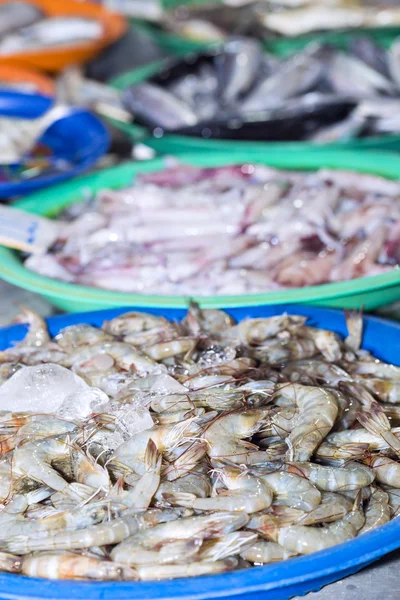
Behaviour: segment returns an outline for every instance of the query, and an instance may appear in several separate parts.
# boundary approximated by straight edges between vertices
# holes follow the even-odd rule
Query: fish
[[[0,38],[12,33],[22,28],[32,25],[36,23],[44,18],[44,13],[37,5],[21,1],[15,0],[16,1],[5,2],[0,5]]]
[[[168,131],[177,130],[181,128],[195,125],[197,122],[197,117],[191,108],[183,101],[178,98],[162,87],[152,83],[145,82],[125,90],[122,100],[124,106],[130,110],[145,124],[154,127],[160,127]]]
[[[389,72],[399,90],[400,88],[400,39],[398,38],[392,45],[389,50],[388,55],[388,60]]]
[[[236,100],[248,92],[254,81],[257,75],[261,65],[263,55],[261,45],[257,40],[246,38],[231,38],[224,46],[223,52],[217,55],[215,61],[215,65],[218,81],[218,96],[222,105],[234,104]]]
[[[98,21],[93,19],[76,17],[50,17],[20,29],[11,34],[4,36],[0,41],[0,55],[6,55],[36,49],[80,43],[100,39],[103,34],[103,25]]]
[[[308,5],[279,11],[271,11],[266,7],[260,14],[260,20],[264,27],[271,31],[282,35],[291,37],[313,32],[385,26],[395,26],[400,24],[400,10],[397,6],[381,7],[346,5],[342,2],[337,5],[321,4],[321,2],[313,2]]]
[[[327,144],[336,141],[389,133],[393,122],[393,134],[398,132],[397,119],[389,114],[390,108],[397,111],[397,102],[400,97],[400,86],[396,78],[396,57],[400,52],[400,38],[394,40],[387,52],[365,36],[352,41],[344,48],[338,49],[328,43],[310,42],[302,50],[280,58],[261,52],[258,43],[244,36],[235,36],[221,46],[180,59],[171,59],[160,72],[148,80],[147,84],[158,86],[153,91],[150,117],[141,113],[144,107],[135,107],[126,102],[124,107],[137,117],[139,123],[187,135],[208,138],[279,141],[307,140]],[[173,125],[163,122],[167,104],[186,117],[175,119]],[[365,114],[366,103],[373,104],[373,115]],[[246,68],[240,67],[241,60]]]
[[[243,101],[241,105],[241,113],[248,113],[265,109],[278,107],[282,100],[299,95],[309,90],[318,83],[324,72],[324,64],[318,60],[315,55],[321,49],[312,47],[304,52],[291,57],[284,62],[279,70],[275,71],[257,86]]]
[[[370,37],[365,35],[361,36],[355,36],[350,39],[348,43],[348,50],[356,57],[385,78],[390,80],[391,77],[388,64],[388,58],[384,49],[382,48]]]
[[[395,86],[391,81],[373,69],[364,62],[357,58],[346,54],[342,52],[338,52],[333,55],[330,61],[329,68],[329,78],[335,91],[339,94],[355,95],[361,97],[369,97],[381,94],[390,94],[395,92]]]

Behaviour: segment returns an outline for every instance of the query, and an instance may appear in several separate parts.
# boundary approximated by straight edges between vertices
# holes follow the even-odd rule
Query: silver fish
[[[216,57],[215,61],[219,82],[219,96],[222,104],[230,104],[234,103],[236,99],[248,91],[253,83],[259,70],[262,59],[262,50],[261,45],[258,41],[247,38],[236,38],[229,41],[225,44],[223,52]]]
[[[193,110],[184,102],[165,89],[157,85],[146,82],[130,88],[123,95],[123,104],[136,115],[147,124],[160,127],[167,130],[173,130],[195,125],[198,120]]]
[[[21,28],[31,25],[42,19],[44,17],[44,13],[39,8],[32,4],[19,1],[15,1],[13,2],[7,2],[0,5],[0,37],[16,31]]]
[[[103,27],[101,23],[93,19],[87,19],[76,17],[56,17],[46,19],[27,27],[22,28],[18,32],[11,35],[7,35],[0,43],[0,54],[6,54],[44,47],[49,47],[72,43],[80,42],[99,39],[103,32]]]
[[[392,78],[398,87],[400,87],[400,38],[397,38],[392,45],[387,54],[388,58],[388,62],[390,74]]]
[[[329,69],[329,80],[335,91],[340,94],[348,94],[357,97],[367,97],[376,96],[383,92],[389,94],[394,92],[394,86],[389,80],[379,73],[357,58],[346,54],[342,52],[338,52],[331,57]]]
[[[241,105],[241,112],[244,113],[258,111],[279,106],[283,100],[305,92],[316,84],[323,74],[325,67],[322,61],[318,60],[315,51],[308,50],[290,58],[283,64],[281,69],[275,72],[260,83],[252,93],[250,93]]]
[[[359,36],[351,39],[348,45],[350,52],[360,60],[367,64],[371,68],[385,77],[390,79],[390,75],[388,66],[388,62],[385,50],[377,45],[372,38],[365,36]]]

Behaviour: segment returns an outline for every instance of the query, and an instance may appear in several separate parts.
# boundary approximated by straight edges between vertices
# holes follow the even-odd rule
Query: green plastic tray
[[[378,276],[362,278],[351,281],[263,294],[195,298],[203,307],[228,307],[255,306],[265,304],[301,303],[346,308],[362,308],[369,310],[400,300],[400,268]],[[0,278],[20,287],[40,294],[57,306],[67,311],[95,310],[109,307],[128,306],[181,308],[187,306],[188,298],[180,296],[151,296],[109,291],[61,282],[33,273],[24,267],[18,252],[0,247]],[[165,158],[158,158],[150,161],[125,164],[69,182],[35,194],[24,200],[17,202],[17,206],[33,213],[55,217],[66,206],[83,199],[88,188],[94,192],[105,188],[119,188],[129,185],[137,173],[158,171],[166,166]],[[295,153],[291,152],[281,153],[266,151],[263,156],[251,157],[251,161],[284,169],[314,170],[323,167],[344,169],[377,174],[393,179],[400,178],[400,157],[390,153],[328,151]],[[184,161],[195,166],[209,167],[248,162],[249,157],[247,153],[233,157],[229,154],[201,154],[187,155]]]
[[[180,156],[190,152],[204,152],[217,151],[241,153],[245,152],[255,153],[262,152],[267,148],[273,149],[277,152],[291,149],[301,151],[321,151],[321,145],[304,142],[269,142],[208,139],[183,135],[167,134],[160,138],[153,138],[147,128],[132,124],[127,124],[110,119],[113,125],[123,131],[135,141],[144,143],[160,154],[171,154]],[[332,32],[316,35],[306,35],[295,38],[278,38],[265,42],[266,49],[273,54],[279,56],[286,56],[303,48],[313,40],[327,41],[339,48],[344,48],[352,35],[368,34],[384,47],[388,47],[396,37],[400,35],[400,28],[382,28],[365,30],[338,32]],[[344,140],[323,147],[336,150],[369,150],[400,151],[400,135],[388,135]],[[147,66],[124,74],[110,81],[110,84],[119,89],[124,89],[148,79],[153,75],[165,68],[168,62],[160,61]],[[180,55],[195,51],[201,51],[205,49],[204,44],[199,44],[195,41],[194,46],[174,52]],[[162,47],[162,41],[155,32],[155,28],[149,25],[144,25]],[[166,32],[160,32],[163,36],[171,37]],[[177,42],[184,40],[175,35]]]

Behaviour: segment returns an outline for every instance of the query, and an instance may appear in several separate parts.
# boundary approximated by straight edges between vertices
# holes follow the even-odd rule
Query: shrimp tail
[[[146,472],[158,472],[161,467],[162,456],[153,440],[149,439],[144,456],[144,464]]]
[[[369,410],[364,412],[360,412],[357,414],[357,418],[361,425],[369,432],[374,435],[378,435],[382,436],[386,432],[390,431],[391,429],[390,423],[387,417],[377,402],[372,402]]]
[[[163,477],[169,481],[173,481],[189,473],[200,461],[205,456],[207,449],[207,444],[204,440],[203,442],[193,444],[175,461],[166,467],[163,472]]]
[[[345,344],[348,348],[354,352],[359,351],[362,343],[363,331],[363,321],[362,308],[361,311],[351,310],[345,310],[345,315],[346,323],[349,335],[345,339]]]
[[[391,429],[390,422],[382,408],[378,403],[374,401],[371,404],[369,411],[357,414],[357,419],[366,430],[375,435],[379,435],[390,447],[398,455],[400,455],[400,441]]]
[[[196,500],[195,494],[182,492],[166,492],[162,494],[163,500],[169,504],[173,506],[180,506],[188,508],[192,508]]]
[[[379,404],[375,401],[371,404],[369,412],[359,413],[357,417],[362,426],[372,434],[380,436],[390,447],[397,455],[400,455],[400,441],[394,433],[392,432],[390,423],[388,418]]]
[[[343,458],[347,461],[356,460],[362,458],[369,449],[369,445],[365,443],[357,443],[355,442],[353,443],[344,444],[341,448]]]

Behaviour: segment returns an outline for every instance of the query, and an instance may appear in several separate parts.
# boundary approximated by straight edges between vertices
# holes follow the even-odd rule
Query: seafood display
[[[220,42],[233,34],[248,34],[262,38],[274,36],[296,36],[313,32],[398,26],[400,22],[400,9],[396,0],[373,0],[369,2],[350,2],[346,0],[232,0],[187,3],[183,2],[174,3],[168,11],[168,4],[164,10],[159,0],[152,0],[144,3],[139,0],[105,0],[111,8],[119,9],[128,16],[156,23],[163,29],[192,41],[205,43]]]
[[[26,308],[20,318],[30,324],[24,340],[0,353],[0,503],[0,570],[49,579],[148,580],[214,574],[288,559],[321,550],[352,539],[386,523],[398,515],[400,484],[399,367],[379,361],[362,347],[362,316],[356,312],[347,314],[348,336],[344,341],[331,331],[309,327],[304,316],[284,314],[267,318],[248,318],[236,324],[229,314],[216,310],[203,311],[193,304],[179,323],[153,314],[129,312],[104,322],[100,329],[84,323],[65,327],[52,340],[41,317]]]
[[[131,187],[119,190],[104,190],[71,207],[60,217],[60,237],[46,254],[31,254],[24,263],[27,268],[46,276],[77,284],[140,294],[199,296],[255,293],[341,281],[390,271],[399,263],[400,183],[376,176],[336,170],[322,169],[316,172],[295,172],[281,171],[257,164],[214,168],[200,168],[178,165],[158,172],[138,175]]]
[[[0,4],[0,56],[50,47],[61,46],[67,44],[97,40],[103,35],[103,27],[97,20],[78,17],[48,17],[37,7],[32,4],[16,0]]]
[[[264,52],[262,46],[257,40],[241,37],[229,39],[222,49],[179,60],[150,79],[127,88],[122,97],[123,107],[132,113],[136,121],[150,127],[158,138],[166,131],[199,137],[267,141],[286,141],[307,140],[317,143],[326,143],[356,138],[400,133],[400,122],[398,115],[400,104],[400,38],[396,39],[386,51],[366,35],[351,38],[345,51],[326,44],[312,42],[303,50],[288,57],[279,59]]]

